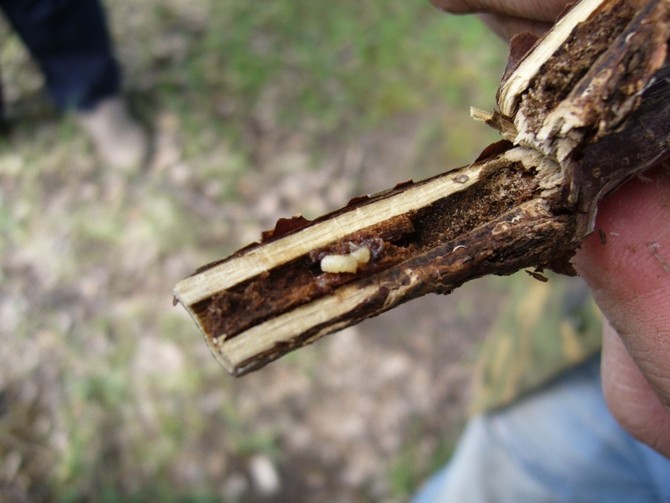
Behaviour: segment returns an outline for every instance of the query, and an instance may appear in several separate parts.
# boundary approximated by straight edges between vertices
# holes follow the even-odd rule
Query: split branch
[[[213,353],[228,371],[237,376],[258,368],[292,350],[427,293],[448,293],[468,280],[490,274],[510,274],[522,268],[548,268],[571,274],[570,258],[592,227],[598,200],[632,176],[670,158],[670,66],[667,55],[670,32],[670,3],[666,0],[583,0],[561,19],[547,35],[535,42],[527,36],[514,39],[511,54],[526,53],[519,60],[511,59],[497,95],[498,110],[491,115],[477,110],[473,115],[497,128],[505,140],[488,147],[474,163],[418,183],[405,183],[383,193],[354,199],[346,207],[310,222],[300,217],[279,221],[275,229],[254,244],[221,261],[204,267],[175,286],[175,299],[185,307],[203,333]]]

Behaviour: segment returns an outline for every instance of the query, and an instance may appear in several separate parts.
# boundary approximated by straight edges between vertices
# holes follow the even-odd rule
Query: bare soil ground
[[[466,72],[454,85],[461,91],[457,106],[430,92],[403,90],[412,106],[390,106],[374,121],[344,105],[333,123],[332,110],[312,111],[287,124],[280,112],[294,85],[279,78],[266,80],[252,98],[235,94],[228,81],[210,84],[201,67],[189,66],[195,52],[208,57],[202,46],[191,47],[207,29],[216,2],[195,2],[190,6],[174,1],[109,5],[131,99],[156,138],[152,162],[131,172],[114,172],[100,165],[71,118],[55,116],[44,103],[41,80],[17,41],[9,35],[0,36],[0,63],[11,124],[0,143],[0,334],[0,501],[249,501],[352,502],[405,500],[427,475],[448,457],[466,414],[470,371],[478,346],[495,316],[503,286],[499,280],[483,280],[445,297],[424,298],[317,343],[240,380],[231,379],[216,363],[185,313],[171,305],[172,285],[198,267],[258,238],[278,217],[301,213],[311,218],[342,205],[354,195],[382,190],[408,178],[418,179],[471,160],[493,135],[467,119],[467,105],[492,106],[477,100],[492,89],[472,89],[473,76]],[[502,66],[502,47],[493,48],[498,66],[488,69],[494,82]],[[421,13],[417,20],[431,20],[439,13]]]

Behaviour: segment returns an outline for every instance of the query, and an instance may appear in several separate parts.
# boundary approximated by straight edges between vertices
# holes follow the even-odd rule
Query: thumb
[[[599,206],[595,232],[585,242],[575,257],[575,267],[591,287],[594,297],[613,329],[606,329],[604,343],[603,385],[612,413],[630,433],[670,457],[670,178],[659,168],[649,173],[646,180],[634,179],[603,200]]]

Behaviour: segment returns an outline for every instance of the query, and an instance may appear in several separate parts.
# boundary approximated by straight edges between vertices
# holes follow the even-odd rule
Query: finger
[[[600,203],[596,223],[597,231],[585,241],[575,258],[575,266],[591,287],[594,297],[616,331],[628,352],[667,411],[670,411],[670,357],[670,177],[660,168],[647,175],[648,181],[633,180]]]
[[[637,439],[645,443],[666,456],[670,457],[670,416],[630,355],[618,335],[609,325],[605,325],[603,332],[603,347],[601,373],[604,393],[608,406],[613,415],[622,426]]]
[[[636,362],[648,377],[666,406],[670,407],[670,349],[670,178],[660,168],[648,175],[647,182],[636,178],[600,203],[596,223],[597,231],[585,241],[575,258],[575,265],[591,287],[594,295],[605,315],[621,337]]]
[[[526,19],[517,17],[495,14],[481,14],[480,17],[487,26],[495,33],[504,39],[509,40],[518,33],[527,32],[540,36],[546,32],[551,27],[551,23]]]
[[[498,0],[430,0],[433,5],[447,12],[454,14],[486,13],[499,14],[525,19],[553,23],[569,2],[565,0],[548,0],[541,2],[534,0],[514,0],[510,1]]]

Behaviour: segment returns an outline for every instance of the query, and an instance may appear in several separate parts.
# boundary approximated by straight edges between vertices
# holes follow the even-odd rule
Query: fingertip
[[[480,14],[479,16],[489,29],[505,40],[510,40],[517,34],[526,32],[537,36],[541,36],[551,28],[551,24],[546,22],[532,20],[511,16],[496,14]]]

